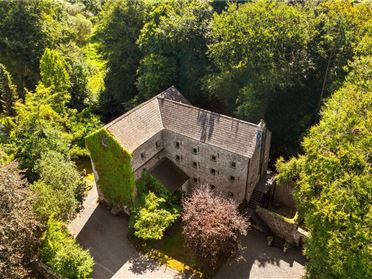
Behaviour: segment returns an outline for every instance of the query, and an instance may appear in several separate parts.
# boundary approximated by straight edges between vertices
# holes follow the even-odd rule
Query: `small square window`
[[[211,174],[216,175],[216,170],[212,168],[211,167],[210,172]]]
[[[155,144],[156,148],[160,148],[160,142],[158,141],[157,140]]]
[[[176,157],[176,161],[180,161],[181,157],[178,155],[176,155],[175,159]]]
[[[235,181],[235,177],[234,176],[230,176],[230,180],[233,181]]]
[[[212,184],[211,183],[210,187],[212,190],[216,188],[216,186]]]
[[[143,152],[140,154],[141,158],[141,159],[145,159],[146,157],[146,156],[145,152]]]
[[[212,161],[216,162],[217,160],[217,156],[213,155],[211,155],[211,161]]]
[[[180,142],[176,141],[178,142],[175,142],[175,146],[178,150],[180,147]]]
[[[231,162],[230,166],[233,168],[237,167],[236,166],[236,162],[232,161],[234,162]]]
[[[234,196],[232,192],[228,192],[228,196],[232,198]]]
[[[198,181],[199,180],[195,177],[194,176],[193,180],[196,184]]]
[[[197,148],[193,148],[192,152],[194,153],[192,154],[197,154],[198,153],[198,149]]]
[[[193,163],[193,167],[196,168],[197,168],[198,165],[197,162],[194,161]]]

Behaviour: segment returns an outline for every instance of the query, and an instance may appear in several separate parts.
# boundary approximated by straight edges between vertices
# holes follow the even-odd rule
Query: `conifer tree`
[[[57,101],[57,105],[63,108],[69,101],[71,97],[69,93],[71,86],[70,77],[67,71],[66,63],[63,57],[57,51],[46,48],[42,57],[40,61],[40,70],[41,80],[43,84],[47,87],[51,87],[52,91],[60,95]],[[61,111],[57,109],[57,111]]]
[[[17,90],[15,85],[13,84],[12,79],[10,74],[7,70],[4,65],[0,64],[0,113],[3,113],[9,116],[13,116],[14,115],[14,111],[13,106],[17,98]]]

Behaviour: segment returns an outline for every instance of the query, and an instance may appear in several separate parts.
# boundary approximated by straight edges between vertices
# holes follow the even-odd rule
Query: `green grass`
[[[123,148],[119,142],[104,128],[102,128],[86,137],[86,145],[89,151],[99,177],[98,183],[97,183],[105,198],[110,204],[124,205],[132,209],[135,192],[135,180],[131,164],[131,154]]]

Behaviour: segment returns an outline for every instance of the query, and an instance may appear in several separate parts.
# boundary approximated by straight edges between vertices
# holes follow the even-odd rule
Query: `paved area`
[[[93,278],[103,279],[108,278],[183,278],[187,277],[165,266],[161,266],[157,263],[138,253],[128,239],[127,235],[128,219],[123,216],[113,216],[105,207],[97,205],[97,193],[94,187],[89,193],[84,203],[84,209],[69,225],[69,230],[77,239],[82,246],[90,250],[95,262]],[[289,249],[285,255],[280,249],[266,246],[266,240],[263,234],[255,230],[251,230],[246,237],[242,238],[243,247],[246,247],[239,262],[232,260],[227,261],[218,271],[215,278],[222,279],[251,279],[255,278],[264,279],[300,279],[304,274],[304,269],[305,259],[298,250]]]
[[[171,278],[180,277],[179,273],[165,266],[161,266],[157,263],[138,253],[128,239],[127,235],[128,219],[123,216],[113,216],[107,209],[102,206],[97,204],[97,192],[95,187],[89,192],[84,204],[84,209],[68,226],[69,230],[83,247],[90,250],[95,262],[93,277],[98,279],[113,278]]]
[[[270,247],[266,245],[266,239],[263,234],[255,230],[249,231],[247,236],[242,238],[242,244],[245,248],[243,251],[241,259],[237,262],[236,260],[230,260],[223,265],[218,271],[215,277],[217,279],[228,279],[226,278],[240,279],[298,279],[302,278],[305,272],[304,263],[305,265],[305,258],[299,250],[293,248],[288,250],[287,253],[283,253],[283,251],[275,247]]]

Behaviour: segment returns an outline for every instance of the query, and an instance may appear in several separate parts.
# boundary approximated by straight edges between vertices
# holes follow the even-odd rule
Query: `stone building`
[[[271,134],[262,120],[258,125],[202,109],[191,105],[175,88],[171,87],[158,95],[136,107],[105,126],[108,131],[117,139],[124,148],[132,153],[132,166],[135,177],[139,178],[143,171],[147,171],[156,177],[172,191],[179,189],[187,192],[198,184],[207,184],[233,198],[239,202],[248,201],[256,185],[266,172],[268,162]]]

